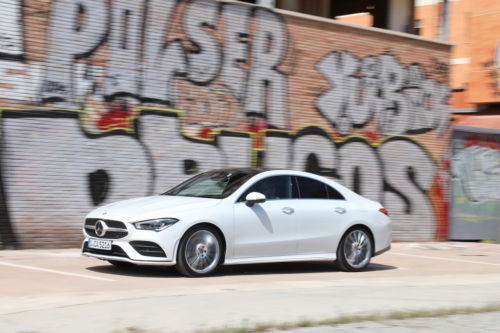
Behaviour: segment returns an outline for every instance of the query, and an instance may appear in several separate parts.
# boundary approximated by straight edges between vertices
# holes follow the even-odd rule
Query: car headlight
[[[143,230],[161,231],[168,228],[178,222],[180,220],[173,218],[162,218],[158,219],[150,220],[139,222],[133,223],[133,224],[136,229]]]

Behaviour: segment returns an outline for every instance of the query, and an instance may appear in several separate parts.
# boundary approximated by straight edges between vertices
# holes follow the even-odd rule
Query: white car
[[[221,265],[322,260],[335,260],[339,268],[346,271],[363,271],[373,257],[390,249],[392,228],[387,210],[380,204],[363,197],[329,179],[310,173],[286,170],[273,170],[258,168],[212,170],[198,175],[160,195],[131,199],[107,205],[93,211],[86,218],[84,228],[85,240],[82,247],[82,255],[109,261],[116,266],[153,265],[174,266],[184,276],[201,277],[210,275]]]

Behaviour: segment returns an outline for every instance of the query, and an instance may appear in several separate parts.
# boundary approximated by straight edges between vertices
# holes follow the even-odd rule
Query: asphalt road
[[[339,272],[331,262],[247,265],[222,267],[215,276],[203,279],[183,278],[172,268],[139,267],[128,269],[118,268],[97,259],[81,257],[78,250],[29,250],[0,252],[0,332],[93,332],[104,333],[132,326],[162,332],[189,332],[201,329],[267,322],[291,322],[303,319],[324,319],[342,315],[396,310],[451,307],[456,306],[479,306],[500,302],[500,245],[471,243],[395,243],[391,251],[373,259],[367,271],[362,273]]]

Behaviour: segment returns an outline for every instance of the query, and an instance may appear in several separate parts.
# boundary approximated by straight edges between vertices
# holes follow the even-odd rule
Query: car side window
[[[313,179],[302,177],[296,177],[299,187],[300,199],[328,199],[328,194],[327,189],[325,184],[319,181]]]
[[[304,177],[296,177],[298,184],[299,184],[300,198],[305,199],[323,199],[342,200],[346,200],[338,191],[322,182],[312,179]]]
[[[326,185],[328,193],[328,195],[329,199],[336,200],[345,200],[345,199],[342,194],[335,189],[327,185]]]
[[[275,177],[270,177],[260,180],[245,191],[238,201],[246,201],[246,197],[249,193],[254,192],[262,193],[266,196],[267,200],[273,200],[288,199],[292,198],[292,191],[291,176],[273,176]]]

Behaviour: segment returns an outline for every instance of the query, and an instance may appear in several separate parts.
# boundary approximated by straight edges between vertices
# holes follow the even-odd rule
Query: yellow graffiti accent
[[[457,214],[457,218],[470,222],[477,223],[488,221],[498,221],[499,219],[499,217],[483,217],[471,214]]]

